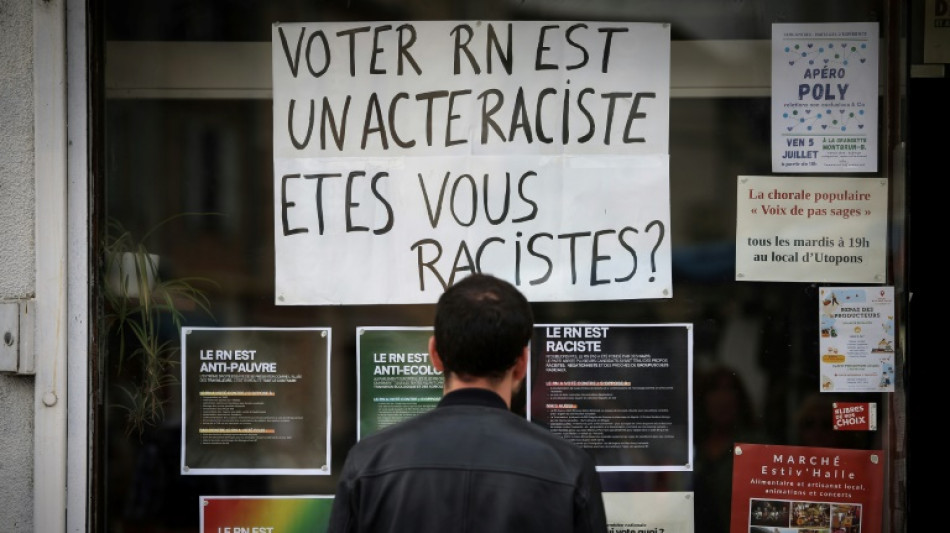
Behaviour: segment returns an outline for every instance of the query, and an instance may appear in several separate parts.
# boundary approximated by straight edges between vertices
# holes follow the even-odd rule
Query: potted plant
[[[132,383],[122,387],[128,401],[120,406],[127,411],[126,432],[141,434],[146,428],[162,420],[167,399],[164,389],[178,381],[173,368],[177,364],[176,357],[180,347],[177,339],[162,339],[162,327],[170,322],[178,331],[185,320],[183,309],[199,309],[211,316],[210,301],[200,285],[214,282],[205,278],[191,277],[164,279],[159,272],[160,257],[149,250],[146,244],[150,236],[163,225],[176,218],[205,213],[182,213],[165,219],[145,233],[141,238],[137,238],[117,220],[110,220],[103,248],[104,282],[105,330],[116,350],[115,364],[117,373],[128,372]]]

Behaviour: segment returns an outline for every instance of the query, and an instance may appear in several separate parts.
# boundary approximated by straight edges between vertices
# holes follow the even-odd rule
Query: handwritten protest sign
[[[533,301],[598,300],[671,297],[668,156],[670,29],[664,24],[568,22],[437,22],[274,24],[273,31],[274,131],[275,300],[278,305],[430,303],[458,278],[473,272],[488,272],[513,282]]]

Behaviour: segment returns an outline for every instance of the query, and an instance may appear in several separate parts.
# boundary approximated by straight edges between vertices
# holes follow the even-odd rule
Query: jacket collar
[[[508,411],[508,406],[498,394],[490,390],[476,387],[468,387],[454,390],[444,395],[437,407],[464,405],[469,405],[502,408]]]

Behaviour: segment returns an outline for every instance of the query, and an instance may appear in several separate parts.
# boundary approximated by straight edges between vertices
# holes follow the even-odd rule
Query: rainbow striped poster
[[[200,531],[204,533],[322,533],[327,531],[333,500],[333,496],[319,495],[295,495],[291,496],[203,496],[199,497]]]

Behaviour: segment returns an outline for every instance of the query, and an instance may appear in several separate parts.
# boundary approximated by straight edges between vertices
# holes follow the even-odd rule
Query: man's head
[[[445,371],[463,378],[472,377],[499,378],[517,362],[531,338],[534,323],[532,310],[526,298],[510,283],[487,274],[472,274],[455,283],[442,294],[437,304],[434,328],[434,342]]]

